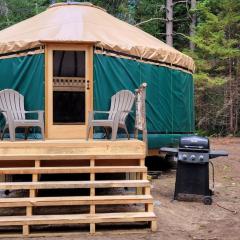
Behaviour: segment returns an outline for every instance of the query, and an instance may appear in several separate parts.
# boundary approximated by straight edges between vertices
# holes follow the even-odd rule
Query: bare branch
[[[179,19],[173,20],[174,22],[187,21],[189,20],[186,18],[181,18],[183,19]]]
[[[150,18],[150,19],[143,21],[139,23],[135,24],[135,26],[139,26],[146,23],[157,20],[164,21],[165,21],[166,23],[167,19],[159,18]]]
[[[185,1],[178,1],[173,3],[173,6],[180,3],[184,3],[187,4],[189,2],[187,0]]]
[[[173,35],[179,35],[184,37],[185,38],[189,38],[189,36],[185,35],[186,34],[174,32]]]

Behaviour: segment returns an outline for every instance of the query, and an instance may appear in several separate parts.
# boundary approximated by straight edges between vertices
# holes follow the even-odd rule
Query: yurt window
[[[53,51],[53,124],[85,124],[85,51],[64,51]]]

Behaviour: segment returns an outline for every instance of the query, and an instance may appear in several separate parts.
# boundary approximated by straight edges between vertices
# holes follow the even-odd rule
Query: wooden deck
[[[9,198],[0,198],[0,204],[2,208],[9,208],[19,207],[24,209],[25,215],[14,213],[14,216],[0,216],[0,226],[22,226],[22,233],[19,235],[30,236],[34,236],[34,226],[43,225],[55,225],[88,224],[90,233],[95,233],[97,224],[111,223],[134,222],[149,222],[153,231],[156,230],[156,218],[153,212],[153,200],[150,193],[150,184],[147,178],[147,170],[145,166],[145,146],[144,142],[136,140],[106,141],[82,140],[48,140],[44,141],[24,141],[10,142],[4,141],[0,142],[0,173],[2,176],[13,175],[31,175],[31,180],[14,182],[0,182],[0,189],[19,191],[26,193],[21,196]],[[43,215],[37,212],[40,208],[45,207],[51,208],[56,206],[67,207],[78,206],[77,210],[73,213],[69,212],[62,214],[57,212],[53,214],[48,213]],[[132,188],[133,190],[129,195],[123,188]],[[57,174],[62,174],[63,179],[53,179]],[[99,206],[105,206],[105,213],[98,210]],[[65,194],[68,189],[72,189],[76,192]],[[56,197],[53,193],[60,190],[61,194]],[[124,210],[117,208],[118,205],[125,206]],[[69,176],[76,176],[77,173],[78,178],[69,179]],[[135,204],[141,205],[141,209],[136,209]],[[48,191],[46,195],[41,195],[41,191]],[[88,211],[83,213],[82,210],[87,207]],[[119,172],[123,176],[119,180]],[[16,236],[14,232],[9,235]],[[110,208],[113,204],[116,208]],[[67,175],[67,179],[63,178]],[[49,181],[49,176],[52,177]]]

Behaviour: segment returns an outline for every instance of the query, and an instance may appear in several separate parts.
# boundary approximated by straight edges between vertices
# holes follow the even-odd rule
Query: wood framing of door
[[[88,119],[88,112],[93,110],[93,45],[73,44],[68,44],[70,43],[62,44],[49,43],[45,45],[45,125],[46,139],[80,139],[86,137],[86,126]],[[53,51],[85,51],[85,122],[81,124],[58,124],[54,123],[53,118]]]

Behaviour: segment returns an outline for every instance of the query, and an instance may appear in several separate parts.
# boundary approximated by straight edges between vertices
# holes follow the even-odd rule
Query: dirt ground
[[[109,233],[99,233],[94,236],[86,235],[74,235],[66,237],[57,237],[39,238],[37,239],[60,240],[74,240],[79,239],[92,240],[133,240],[137,239],[142,240],[186,240],[190,239],[199,240],[205,239],[214,240],[240,240],[240,158],[239,154],[240,148],[240,138],[221,138],[217,139],[211,139],[211,145],[212,149],[221,149],[229,151],[229,158],[218,158],[213,160],[215,168],[215,194],[213,197],[213,205],[204,205],[200,202],[188,202],[172,201],[175,181],[175,171],[165,172],[157,179],[152,180],[152,192],[154,199],[154,210],[157,216],[158,222],[158,231],[154,233],[146,231],[138,230],[121,234],[113,231]]]

